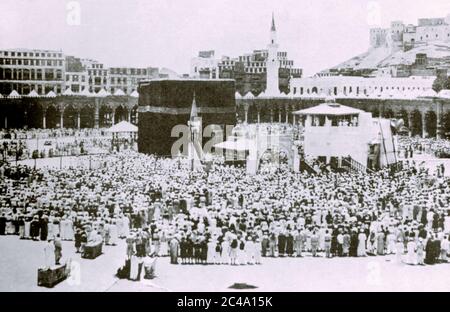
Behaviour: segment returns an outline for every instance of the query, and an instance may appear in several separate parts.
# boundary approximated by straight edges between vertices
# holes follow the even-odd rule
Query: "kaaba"
[[[171,136],[173,128],[177,125],[187,126],[190,116],[194,95],[197,108],[198,116],[202,118],[202,128],[211,125],[217,125],[225,129],[226,125],[236,125],[235,81],[230,79],[217,79],[213,80],[199,79],[160,79],[140,82],[139,89],[138,152],[170,157],[173,143],[179,138]]]

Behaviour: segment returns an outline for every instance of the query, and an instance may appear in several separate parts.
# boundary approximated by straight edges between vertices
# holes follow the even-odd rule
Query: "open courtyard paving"
[[[244,283],[258,287],[254,290],[270,292],[277,291],[438,291],[450,291],[450,264],[440,264],[429,266],[413,266],[396,262],[395,256],[352,258],[313,258],[308,255],[302,258],[264,258],[261,265],[230,266],[226,265],[171,265],[168,257],[158,258],[156,268],[156,279],[136,281],[120,280],[114,276],[118,268],[123,265],[125,258],[125,244],[123,240],[116,246],[105,246],[103,255],[93,260],[81,259],[80,254],[76,254],[73,242],[63,242],[63,255],[65,259],[71,258],[73,262],[79,263],[79,281],[73,276],[50,289],[37,286],[37,269],[44,261],[44,242],[21,240],[16,236],[2,236],[0,240],[1,259],[0,264],[0,291],[14,292],[18,291],[83,292],[133,291],[149,292],[172,291],[176,292],[185,291],[234,291],[228,287],[236,283]]]

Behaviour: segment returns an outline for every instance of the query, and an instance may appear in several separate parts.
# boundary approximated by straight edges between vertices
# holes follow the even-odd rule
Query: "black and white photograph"
[[[0,0],[0,292],[195,292],[244,294],[256,292],[450,292],[450,2],[446,0],[125,0]],[[215,302],[194,302],[192,298],[180,296],[179,307],[208,307]],[[262,298],[250,306],[271,307],[270,298]]]

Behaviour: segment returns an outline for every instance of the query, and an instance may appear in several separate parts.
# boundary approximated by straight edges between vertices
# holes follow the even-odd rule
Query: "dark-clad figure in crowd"
[[[4,213],[2,213],[0,217],[0,235],[5,235],[6,225],[6,218]]]

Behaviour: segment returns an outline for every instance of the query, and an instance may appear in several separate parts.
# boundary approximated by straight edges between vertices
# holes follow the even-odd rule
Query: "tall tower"
[[[268,46],[268,57],[266,63],[266,75],[267,73],[266,82],[266,89],[265,94],[271,96],[280,95],[279,86],[279,72],[278,49],[276,30],[273,12],[272,14],[272,21],[270,33],[270,42]]]

